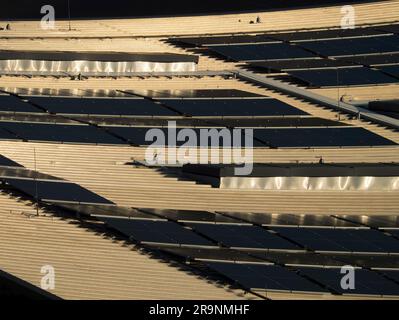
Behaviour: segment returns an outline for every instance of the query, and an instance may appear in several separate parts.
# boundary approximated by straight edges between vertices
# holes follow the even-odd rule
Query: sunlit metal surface
[[[382,177],[360,176],[349,176],[345,177],[220,177],[220,188],[241,189],[281,190],[304,191],[310,190],[315,191],[394,191],[399,190],[399,177]]]
[[[16,94],[22,96],[46,96],[69,97],[132,97],[132,94],[124,93],[118,90],[108,89],[69,89],[47,88],[28,88],[6,87],[0,87],[0,91]]]
[[[33,75],[47,75],[51,74],[68,75],[74,75],[90,73],[90,75],[98,75],[102,76],[111,75],[127,75],[131,73],[144,72],[191,72],[196,71],[197,66],[195,62],[158,62],[136,61],[89,61],[85,60],[63,61],[33,60],[18,59],[16,60],[0,60],[0,71],[5,74],[31,73]]]

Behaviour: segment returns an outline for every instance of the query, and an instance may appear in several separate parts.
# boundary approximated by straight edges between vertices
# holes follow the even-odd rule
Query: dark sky
[[[179,15],[192,14],[230,12],[237,11],[249,11],[262,9],[271,10],[281,8],[289,8],[301,6],[316,5],[322,4],[327,5],[342,3],[371,2],[366,0],[361,1],[353,0],[279,0],[275,1],[267,0],[197,0],[193,1],[173,0],[111,0],[107,1],[91,0],[70,0],[71,18],[121,17]],[[2,0],[0,3],[0,19],[35,19],[41,17],[40,10],[41,6],[48,4],[55,6],[56,17],[60,18],[64,18],[68,16],[68,0]]]

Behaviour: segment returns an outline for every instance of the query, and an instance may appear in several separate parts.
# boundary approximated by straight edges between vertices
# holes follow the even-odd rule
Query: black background
[[[131,320],[142,319],[182,319],[254,319],[291,319],[333,319],[338,320],[351,319],[367,319],[366,315],[375,319],[383,314],[393,314],[397,309],[397,301],[240,301],[235,304],[250,304],[250,312],[246,315],[204,316],[197,316],[185,314],[181,318],[161,316],[152,316],[148,315],[149,308],[158,304],[162,306],[183,306],[187,308],[192,308],[194,304],[202,303],[219,304],[230,304],[235,302],[227,301],[207,301],[141,301],[95,301],[91,302],[73,301],[44,301],[2,300],[0,312],[14,316],[27,314],[32,319],[36,314],[42,319],[59,319],[61,314],[67,319],[99,319],[103,318],[110,319],[127,319]]]
[[[194,1],[172,0],[114,0],[110,1],[82,0],[70,0],[70,6],[71,18],[125,17],[146,16],[179,15],[228,12],[262,10],[268,10],[306,6],[331,5],[345,3],[350,3],[371,2],[371,0],[303,0],[282,0],[278,1],[268,0],[198,0]],[[68,0],[2,0],[0,3],[0,19],[35,19],[41,17],[40,10],[41,6],[46,5],[53,5],[56,12],[56,18],[68,18]]]

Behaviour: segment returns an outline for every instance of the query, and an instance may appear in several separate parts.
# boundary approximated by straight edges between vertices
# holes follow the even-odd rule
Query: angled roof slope
[[[0,265],[1,269],[35,285],[40,286],[41,276],[40,270],[43,265],[52,265],[55,269],[55,289],[52,293],[64,299],[216,299],[225,299],[250,298],[255,296],[249,295],[243,296],[241,290],[232,291],[227,288],[216,285],[171,265],[153,258],[129,245],[124,245],[122,241],[112,240],[105,235],[96,233],[81,226],[76,221],[56,217],[40,212],[40,216],[36,216],[35,210],[30,206],[2,194],[0,194],[0,231],[1,244]]]

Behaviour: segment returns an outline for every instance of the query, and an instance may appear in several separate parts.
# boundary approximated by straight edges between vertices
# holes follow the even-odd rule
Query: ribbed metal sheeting
[[[0,72],[4,74],[9,74],[30,73],[33,75],[65,74],[74,75],[90,73],[90,75],[97,75],[101,76],[106,75],[114,75],[116,76],[121,74],[125,75],[130,73],[145,72],[189,72],[196,71],[196,64],[193,62],[159,62],[137,61],[122,61],[118,62],[100,61],[89,61],[85,60],[71,61],[57,61],[35,60],[0,60]]]
[[[23,52],[2,50],[0,53],[0,74],[7,74],[59,75],[75,75],[82,74],[94,76],[96,75],[101,76],[111,75],[115,76],[141,72],[189,72],[196,71],[196,67],[198,62],[198,57],[190,55],[156,53],[152,54],[145,54],[109,52],[69,52],[55,51],[51,52],[31,51]]]

